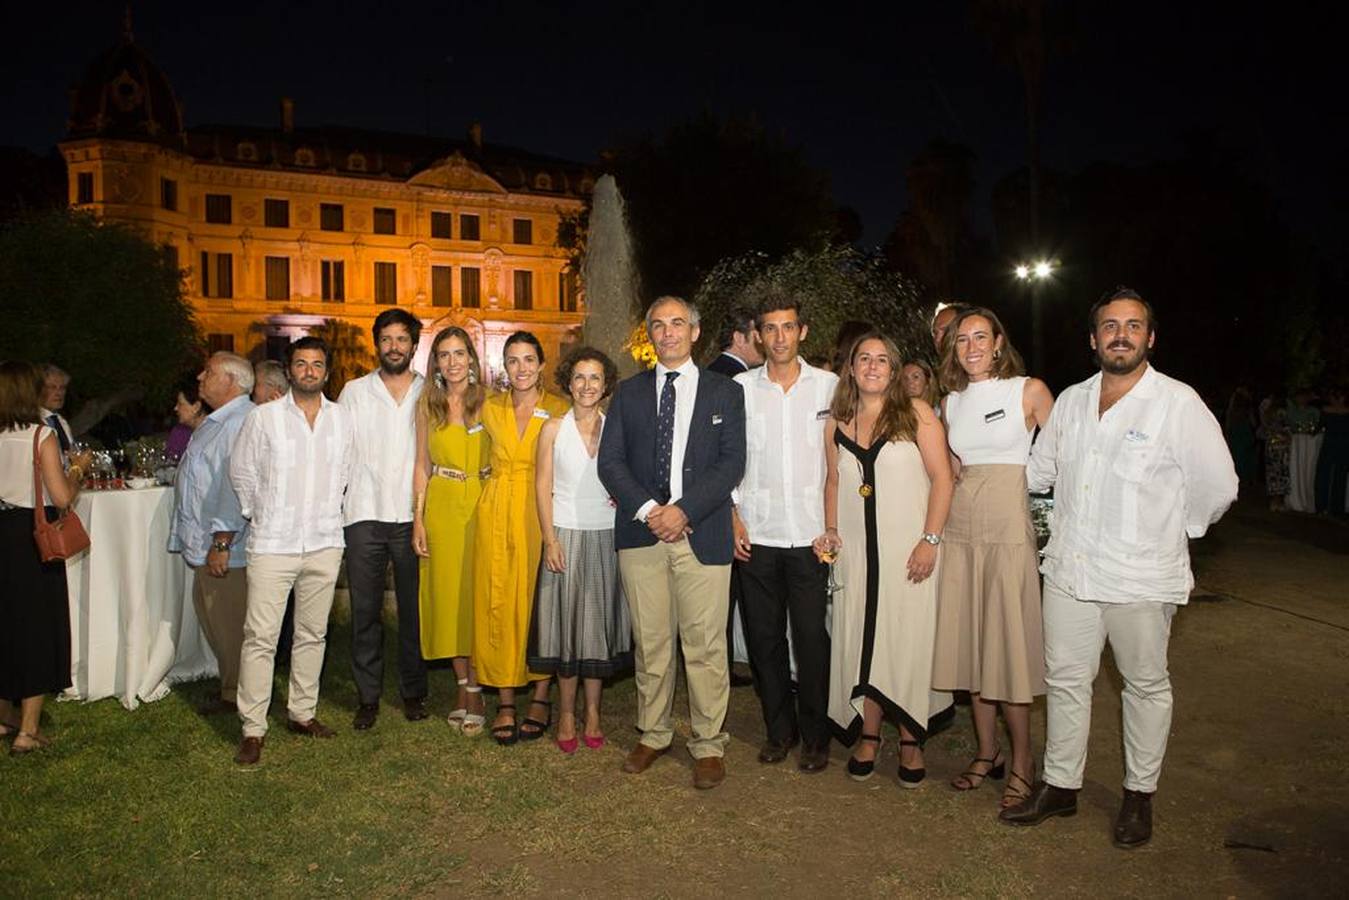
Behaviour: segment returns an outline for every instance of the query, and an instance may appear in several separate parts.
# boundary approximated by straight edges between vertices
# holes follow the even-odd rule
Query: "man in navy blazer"
[[[624,762],[624,771],[638,775],[669,750],[673,735],[672,709],[675,682],[676,636],[682,645],[689,696],[695,788],[712,788],[724,781],[723,755],[729,736],[722,730],[729,698],[726,622],[732,558],[731,491],[742,478],[746,455],[743,390],[735,381],[696,366],[690,356],[700,332],[698,309],[679,297],[661,297],[648,308],[645,323],[659,359],[656,368],[626,379],[616,388],[606,420],[597,461],[600,479],[617,504],[615,538],[622,580],[633,623],[641,740]]]

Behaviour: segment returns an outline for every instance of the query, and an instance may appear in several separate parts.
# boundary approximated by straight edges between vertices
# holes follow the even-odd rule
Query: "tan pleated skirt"
[[[1030,517],[1024,465],[980,465],[965,467],[955,491],[944,534],[938,588],[937,621],[932,687],[939,690],[965,690],[987,699],[1026,704],[1045,692],[1041,599],[1035,538]]]

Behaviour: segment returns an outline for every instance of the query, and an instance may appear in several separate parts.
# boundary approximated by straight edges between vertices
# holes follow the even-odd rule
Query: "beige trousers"
[[[673,739],[673,704],[675,685],[676,635],[682,644],[689,697],[692,734],[687,747],[693,758],[722,757],[730,736],[722,730],[730,697],[726,636],[731,565],[710,566],[699,563],[686,539],[675,543],[658,543],[651,547],[619,550],[620,572],[633,626],[635,642],[635,678],[638,694],[638,727],[642,732],[641,743],[655,749],[667,748]]]
[[[267,714],[271,699],[275,651],[291,587],[295,590],[294,632],[288,693],[288,715],[293,720],[304,723],[314,718],[324,657],[327,626],[343,552],[342,548],[330,548],[301,554],[279,555],[249,555],[247,570],[248,594],[237,698],[244,737],[262,737],[267,732]]]
[[[245,568],[230,568],[222,579],[210,575],[205,566],[192,567],[194,575],[192,596],[197,618],[218,663],[221,699],[231,703],[236,701],[244,627],[247,605],[247,573]]]

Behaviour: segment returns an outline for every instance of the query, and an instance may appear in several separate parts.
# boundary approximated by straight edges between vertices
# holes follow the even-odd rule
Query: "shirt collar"
[[[304,411],[300,409],[293,399],[293,391],[288,390],[286,394],[278,400],[272,402],[281,402],[300,415],[304,415]],[[320,398],[321,402],[320,407],[320,411],[332,405],[333,401],[329,400],[325,393],[321,393]]]
[[[682,364],[674,369],[670,369],[658,362],[656,368],[657,379],[659,382],[663,378],[665,374],[671,371],[677,371],[681,377],[687,377],[697,372],[697,367],[691,357]]]
[[[243,402],[251,406],[252,402],[250,396],[245,393],[237,396],[213,411],[205,419],[213,421],[220,421],[233,415],[239,410]]]

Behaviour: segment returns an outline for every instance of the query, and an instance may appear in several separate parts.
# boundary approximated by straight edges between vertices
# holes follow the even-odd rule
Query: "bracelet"
[[[231,542],[220,540],[212,541],[211,548],[212,552],[229,552],[232,546]]]

